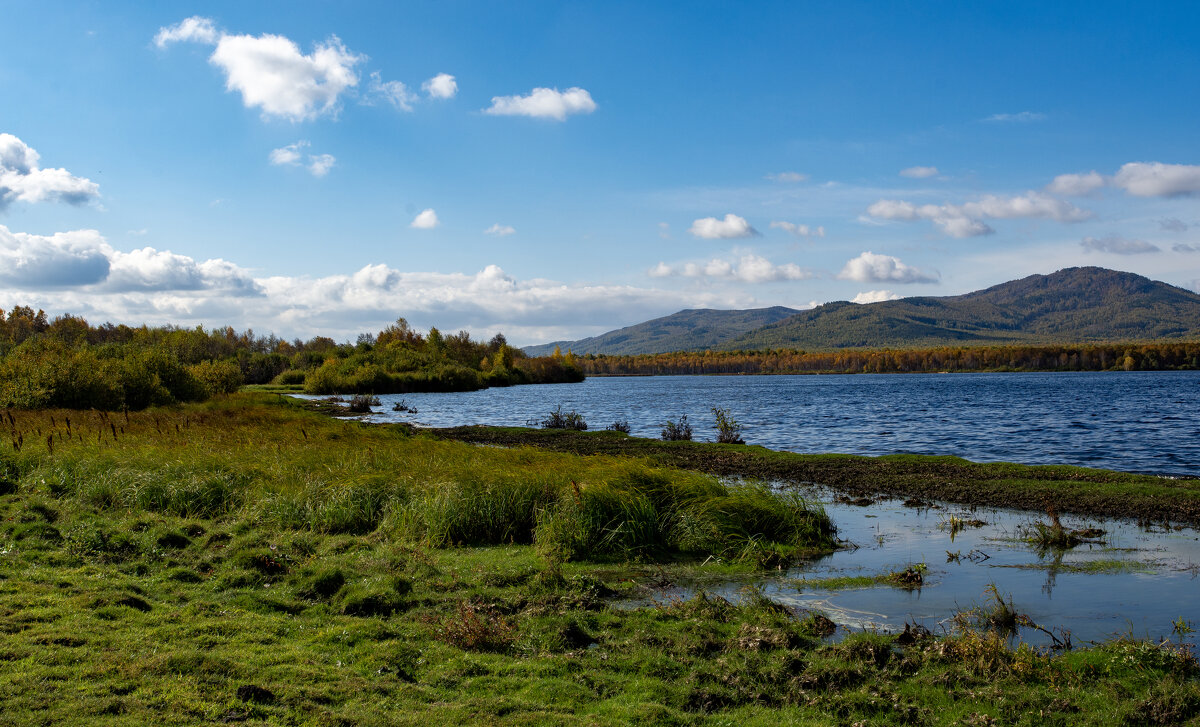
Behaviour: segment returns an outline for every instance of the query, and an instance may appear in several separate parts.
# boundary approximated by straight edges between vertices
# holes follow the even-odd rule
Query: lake
[[[542,385],[453,393],[427,393],[384,396],[369,420],[442,427],[471,424],[522,426],[542,419],[556,407],[581,412],[591,429],[601,429],[618,420],[627,421],[636,436],[657,437],[665,420],[687,415],[699,441],[716,439],[711,407],[723,407],[743,426],[746,443],[795,452],[833,452],[870,455],[901,453],[956,455],[978,462],[1006,461],[1030,464],[1068,464],[1126,471],[1187,476],[1200,476],[1200,372],[1104,372],[762,376],[593,377],[580,384]],[[416,414],[390,411],[400,399],[418,410]]]
[[[383,396],[368,420],[444,427],[467,424],[522,425],[543,419],[555,407],[581,412],[593,430],[626,419],[635,436],[658,437],[664,421],[687,414],[700,440],[716,438],[711,406],[725,407],[744,426],[746,442],[780,450],[878,455],[896,453],[951,454],[972,460],[1074,465],[1183,476],[1200,474],[1200,372],[1092,372],[882,375],[597,377],[580,384],[526,386],[473,392]],[[1070,631],[1076,643],[1126,635],[1196,642],[1195,635],[1174,633],[1176,620],[1200,627],[1200,532],[1192,528],[1144,528],[1122,520],[1064,517],[1067,527],[1098,527],[1106,532],[1100,541],[1063,552],[1040,552],[1023,540],[1023,530],[1042,514],[998,509],[971,511],[947,503],[921,509],[906,508],[897,500],[881,500],[866,508],[836,502],[831,493],[812,486],[804,494],[825,506],[848,547],[785,572],[749,582],[775,601],[827,613],[845,632],[860,629],[899,630],[909,621],[939,632],[958,610],[987,605],[990,585],[1039,625]],[[925,584],[913,591],[880,584],[842,589],[821,586],[830,577],[876,575],[919,563],[927,568]],[[704,584],[705,588],[734,600],[747,581]],[[653,594],[659,600],[690,595],[698,586],[685,584]],[[953,517],[987,523],[955,532],[946,527]],[[1050,636],[1025,628],[1019,638],[1033,643],[1048,644]],[[416,413],[391,411],[398,400],[417,409]]]

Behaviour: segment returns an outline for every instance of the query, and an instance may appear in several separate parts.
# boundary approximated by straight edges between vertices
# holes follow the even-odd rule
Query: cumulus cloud
[[[1142,197],[1173,197],[1194,195],[1200,192],[1200,165],[1167,164],[1156,162],[1132,162],[1123,165],[1112,179],[1113,185],[1124,190],[1130,195]]]
[[[417,229],[432,229],[438,226],[440,222],[435,211],[431,207],[419,213],[410,224],[410,227]]]
[[[930,220],[946,234],[958,238],[990,234],[995,232],[984,220],[991,219],[1036,218],[1050,219],[1061,222],[1077,222],[1092,218],[1092,213],[1066,202],[1038,192],[1031,191],[1022,195],[1007,197],[988,195],[976,201],[961,204],[917,205],[910,202],[897,200],[880,200],[870,206],[867,211],[870,216],[878,219],[907,221],[918,220]]]
[[[341,94],[358,85],[359,77],[354,67],[364,60],[363,56],[350,52],[335,35],[316,45],[312,53],[304,55],[296,43],[284,36],[268,34],[258,36],[229,34],[217,31],[211,19],[196,16],[160,30],[154,41],[161,47],[177,41],[192,41],[216,45],[208,61],[225,73],[227,91],[240,93],[246,108],[258,107],[265,117],[279,117],[294,121],[309,120],[325,114],[337,114]]]
[[[0,282],[13,287],[28,289],[49,288],[82,288],[101,292],[205,290],[244,295],[257,293],[257,287],[248,272],[220,259],[199,262],[189,257],[148,247],[127,253],[116,250],[95,230],[79,230],[43,236],[11,231],[0,224]]]
[[[1094,170],[1087,173],[1057,175],[1046,188],[1049,193],[1067,196],[1085,196],[1106,185],[1106,178]]]
[[[1181,243],[1173,245],[1172,250],[1178,253],[1191,253],[1200,252],[1200,245],[1196,244],[1188,244]]]
[[[1165,231],[1172,232],[1185,232],[1192,226],[1187,223],[1176,218],[1167,218],[1159,220],[1160,228]]]
[[[1044,120],[1046,117],[1045,113],[1026,111],[1015,113],[996,113],[982,120],[989,122],[1007,122],[1026,123]]]
[[[307,154],[303,151],[311,145],[308,141],[301,140],[293,144],[272,150],[269,156],[269,161],[272,165],[283,166],[301,166],[303,158],[307,157],[307,162],[302,165],[315,177],[324,177],[336,163],[336,158],[329,154]]]
[[[1103,237],[1105,238],[1087,237],[1080,242],[1085,251],[1108,253],[1122,255],[1130,255],[1160,252],[1160,248],[1143,240],[1137,240],[1114,236]]]
[[[215,44],[220,36],[211,19],[198,16],[192,16],[174,25],[160,28],[154,39],[155,44],[161,49],[174,42],[186,41],[208,44]]]
[[[804,280],[814,277],[812,272],[792,263],[775,264],[763,257],[748,253],[731,260],[715,258],[703,263],[690,262],[679,266],[671,266],[662,261],[648,271],[649,276],[658,278],[675,277],[721,279],[752,283]]]
[[[936,176],[939,172],[936,166],[915,166],[903,169],[899,173],[900,176],[917,179],[922,179]]]
[[[47,201],[60,201],[75,205],[87,203],[99,198],[99,186],[91,180],[73,175],[63,168],[44,169],[39,167],[40,155],[16,136],[6,133],[0,133],[0,211],[14,201],[33,203]]]
[[[765,178],[772,181],[784,183],[797,183],[805,181],[809,178],[809,175],[792,171],[786,171],[777,173],[767,174]]]
[[[688,230],[693,236],[705,239],[730,239],[750,237],[760,234],[749,224],[746,219],[728,212],[722,220],[712,217],[696,219]]]
[[[812,227],[804,224],[797,224],[785,221],[772,221],[769,228],[776,229],[781,229],[797,237],[803,238],[814,237],[819,237],[823,238],[825,235],[825,230],[823,226]]]
[[[850,301],[857,304],[866,304],[894,300],[898,300],[900,296],[888,290],[872,290],[859,293]]]
[[[490,115],[510,115],[552,119],[563,122],[568,115],[592,113],[597,107],[589,92],[579,87],[573,87],[563,91],[553,88],[538,87],[533,89],[528,95],[497,96],[492,98],[492,105],[483,112]]]
[[[457,93],[458,87],[455,76],[445,73],[440,73],[422,83],[422,88],[430,98],[447,99],[454,97]]]
[[[484,234],[500,237],[507,236],[514,234],[516,231],[513,227],[496,223],[484,230]]]
[[[847,262],[837,277],[841,279],[859,282],[888,282],[904,284],[921,283],[933,283],[939,280],[938,274],[925,272],[905,264],[895,257],[866,251],[859,256]]]

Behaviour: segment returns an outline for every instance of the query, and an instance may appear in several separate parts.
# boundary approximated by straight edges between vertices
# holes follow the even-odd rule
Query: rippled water
[[[1031,464],[1070,464],[1119,470],[1190,476],[1200,476],[1200,372],[1091,372],[1075,373],[902,374],[892,375],[595,377],[578,384],[524,386],[463,393],[412,394],[381,397],[383,403],[370,418],[375,421],[403,421],[432,426],[471,424],[520,425],[543,418],[557,406],[582,413],[591,428],[602,428],[618,420],[628,420],[634,435],[657,437],[665,420],[687,414],[699,439],[715,439],[711,406],[727,408],[745,427],[745,441],[775,449],[803,452],[835,452],[874,455],[897,453],[949,454],[977,461],[1007,461]],[[415,414],[391,412],[394,402],[402,399],[419,411]]]

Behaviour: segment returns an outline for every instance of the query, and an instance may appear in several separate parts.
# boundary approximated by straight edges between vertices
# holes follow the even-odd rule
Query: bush
[[[663,441],[691,441],[693,436],[692,428],[688,421],[687,414],[680,416],[678,421],[669,420],[662,426],[661,437]]]
[[[198,364],[188,367],[189,372],[202,383],[210,395],[235,393],[243,383],[241,371],[236,363],[229,361],[203,361]]]
[[[289,369],[282,372],[272,379],[271,383],[277,385],[301,385],[305,384],[306,378],[306,372],[299,369]]]
[[[744,427],[739,423],[731,418],[728,409],[713,407],[711,410],[715,416],[718,433],[717,443],[741,444],[745,443],[741,436]]]
[[[567,413],[563,413],[561,405],[545,419],[541,423],[542,428],[551,429],[562,429],[580,431],[587,430],[587,425],[582,416],[582,415],[573,410]]]
[[[631,431],[630,423],[626,420],[620,420],[609,425],[606,429],[609,431],[614,431],[629,434]]]
[[[360,394],[352,397],[348,405],[349,411],[357,413],[371,413],[371,406],[377,406],[381,405],[381,401],[377,396]]]

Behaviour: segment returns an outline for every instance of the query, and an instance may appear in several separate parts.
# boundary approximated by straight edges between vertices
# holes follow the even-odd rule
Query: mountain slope
[[[718,349],[731,340],[756,329],[788,318],[799,312],[794,309],[778,306],[769,308],[742,310],[691,309],[578,341],[561,341],[523,348],[529,356],[539,356],[551,354],[556,344],[565,353],[568,349],[577,354],[600,353],[627,355],[668,351]]]
[[[911,298],[861,305],[840,302],[827,304],[745,334],[720,347],[727,350],[783,347],[811,349],[890,346],[895,347],[933,346],[954,343],[1058,343],[1129,339],[1200,338],[1200,295],[1137,275],[1094,267],[1065,269],[1049,275],[1036,275],[960,296]]]

